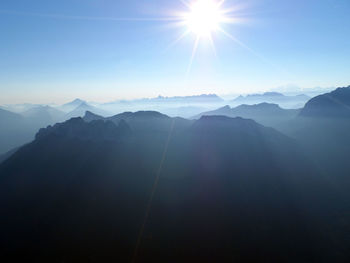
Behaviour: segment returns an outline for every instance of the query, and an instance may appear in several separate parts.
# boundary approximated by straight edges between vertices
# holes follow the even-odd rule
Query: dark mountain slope
[[[347,88],[339,88],[333,91],[311,99],[301,111],[297,118],[291,120],[288,124],[283,127],[282,131],[297,140],[317,163],[320,168],[328,174],[332,176],[333,180],[338,179],[337,183],[344,192],[350,187],[350,179],[349,175],[350,165],[348,158],[350,154],[350,87]]]
[[[0,120],[3,122],[17,122],[22,120],[22,119],[21,115],[5,110],[0,108]]]
[[[5,153],[0,155],[0,163],[1,163],[13,155],[19,148],[15,148]]]
[[[342,180],[338,182],[347,190],[350,185],[350,179],[349,175],[350,167],[348,156],[350,156],[350,119],[341,117],[330,118],[308,117],[302,117],[300,116],[288,124],[283,131],[290,136],[294,138],[304,147],[305,151],[309,153],[309,156],[315,160],[320,168],[328,174],[332,175],[333,179],[337,178]]]
[[[113,123],[103,120],[84,122],[79,118],[41,130],[33,143],[23,147],[0,166],[0,206],[2,213],[0,221],[0,246],[3,259],[24,259],[31,262],[109,262],[113,261],[130,262],[133,257],[136,262],[229,262],[328,262],[331,258],[333,262],[340,262],[347,254],[339,247],[335,246],[328,230],[329,217],[334,216],[336,208],[332,200],[336,195],[324,185],[322,177],[305,158],[294,141],[272,129],[264,127],[250,120],[221,117],[204,117],[193,123],[167,117],[158,113],[127,113],[115,119]],[[172,127],[150,132],[150,124],[156,120],[166,121]],[[135,249],[146,211],[148,216],[136,255]],[[149,196],[153,196],[153,203],[148,207]],[[131,128],[133,121],[138,124]],[[159,182],[154,189],[154,182]]]
[[[35,133],[31,128],[28,133],[27,123],[25,119],[21,115],[4,110],[0,108],[0,154],[5,153],[16,147],[25,143],[29,141],[34,138]]]
[[[318,96],[312,99],[307,103],[302,111],[301,110],[300,116],[304,117],[329,118],[350,118],[350,86],[343,88],[339,88],[329,93]]]

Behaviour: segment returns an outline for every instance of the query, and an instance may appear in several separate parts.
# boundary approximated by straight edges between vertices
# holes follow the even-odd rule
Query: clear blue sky
[[[304,88],[338,86],[350,85],[350,0],[250,0],[246,1],[226,0],[224,7],[239,8],[235,16],[245,19],[239,24],[222,25],[226,31],[245,44],[247,48],[242,47],[220,32],[215,32],[213,36],[217,54],[214,53],[207,41],[202,41],[195,56],[191,70],[187,72],[193,46],[195,35],[191,34],[172,46],[171,43],[183,33],[185,28],[176,26],[168,21],[153,21],[152,18],[165,18],[187,9],[179,0],[150,0],[146,1],[134,0],[62,0],[58,1],[38,0],[0,0],[0,104],[27,102],[63,102],[78,97],[89,100],[108,101],[120,98],[152,97],[160,94],[165,96],[210,93],[224,94],[256,92],[274,89],[281,86],[292,85]]]

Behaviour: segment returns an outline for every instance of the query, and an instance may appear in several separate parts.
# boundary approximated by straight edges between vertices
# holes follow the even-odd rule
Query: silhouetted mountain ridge
[[[310,100],[301,111],[300,116],[305,117],[328,118],[350,118],[350,85],[349,87],[339,88],[329,93],[324,94],[316,97]]]
[[[281,93],[275,92],[266,92],[262,94],[251,94],[244,96],[242,96],[242,95],[231,101],[231,103],[236,104],[251,104],[270,103],[277,104],[284,107],[291,108],[298,108],[303,107],[306,102],[311,98],[306,95],[302,94],[294,96],[287,96]]]
[[[181,103],[214,103],[221,102],[224,100],[215,94],[200,94],[202,95],[184,96],[179,96],[169,97],[161,96],[161,95],[155,98],[146,98],[127,101],[117,101],[118,104],[118,102],[131,103]]]
[[[255,120],[257,122],[266,126],[270,126],[276,128],[278,128],[285,123],[286,123],[297,116],[300,110],[288,109],[282,109],[279,105],[275,104],[267,103],[260,103],[262,104],[250,105],[241,105],[234,108],[231,108],[228,106],[223,107],[216,110],[202,113],[194,118],[199,118],[203,116],[221,115],[231,117],[239,117],[251,119]]]
[[[171,118],[164,114],[154,111],[140,111],[138,112],[126,112],[110,117],[104,118],[101,116],[94,114],[90,112],[86,112],[84,118],[82,118],[86,121],[99,120],[106,120],[111,121],[117,124],[122,120],[126,121],[130,126],[132,130],[136,131],[147,132],[145,131],[152,132],[159,132],[169,131],[172,126],[173,121],[177,127],[186,127],[193,122],[182,118]]]
[[[123,121],[119,122],[118,126],[114,123],[110,121],[96,120],[89,122],[85,122],[82,118],[78,117],[79,118],[73,118],[63,123],[59,123],[49,127],[41,129],[39,131],[36,135],[36,140],[40,140],[49,136],[54,136],[68,138],[76,138],[82,140],[115,140],[120,139],[121,136],[125,136],[131,133],[130,127]]]

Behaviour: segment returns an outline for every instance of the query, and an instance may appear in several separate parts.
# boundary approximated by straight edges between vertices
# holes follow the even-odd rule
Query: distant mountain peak
[[[61,106],[64,107],[76,107],[86,102],[78,98],[74,100],[63,105]]]
[[[83,102],[76,107],[75,107],[69,112],[67,113],[66,117],[68,118],[79,117],[83,117],[86,113],[88,110],[91,114],[92,113],[105,116],[108,115],[108,112],[106,112],[100,109],[93,106],[86,102]],[[100,119],[100,118],[101,117],[97,118]]]
[[[243,104],[237,107],[236,109],[244,108],[247,109],[262,109],[260,110],[267,109],[282,109],[278,104],[272,103],[262,102],[264,103],[255,104],[251,105]]]
[[[74,104],[81,104],[86,102],[82,100],[78,98],[69,103]]]
[[[88,104],[88,103],[84,101],[85,102],[80,103],[78,107],[77,106],[77,110],[79,108],[87,108],[92,107],[92,106]]]
[[[60,107],[63,111],[68,112],[72,111],[84,103],[86,102],[80,99],[76,99],[72,101],[65,104],[64,104]]]
[[[285,97],[285,95],[281,93],[275,92],[266,92],[262,95],[265,96],[272,96]]]

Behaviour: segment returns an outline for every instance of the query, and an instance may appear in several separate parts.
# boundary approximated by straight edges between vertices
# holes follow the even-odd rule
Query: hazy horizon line
[[[301,88],[293,90],[283,90],[283,86],[281,89],[277,88],[272,89],[263,91],[252,92],[242,93],[244,92],[236,93],[222,93],[224,94],[216,93],[206,93],[187,95],[176,95],[172,96],[159,94],[158,96],[142,97],[118,98],[102,100],[95,100],[84,98],[84,96],[77,96],[68,98],[57,101],[46,102],[42,102],[30,100],[21,102],[5,103],[0,103],[0,106],[15,105],[23,105],[27,104],[32,105],[61,105],[72,102],[79,99],[80,100],[87,103],[93,103],[104,104],[122,102],[131,102],[133,101],[162,98],[176,98],[197,97],[207,95],[215,95],[221,98],[225,101],[233,99],[242,96],[261,94],[272,92],[280,93],[284,95],[307,95],[313,93],[317,93],[321,94],[338,88],[339,87],[323,87],[305,88]]]

